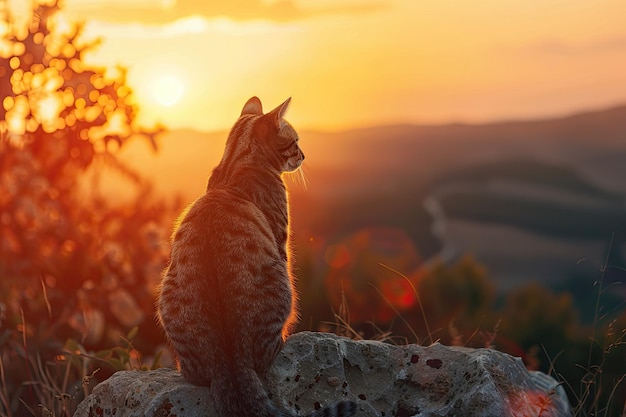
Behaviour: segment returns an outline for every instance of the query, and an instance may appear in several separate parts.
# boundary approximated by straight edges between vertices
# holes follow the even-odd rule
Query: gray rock
[[[374,341],[355,341],[330,334],[303,332],[290,337],[267,377],[267,386],[274,402],[301,415],[344,398],[358,402],[357,416],[465,416],[520,416],[552,417],[572,415],[565,393],[554,379],[540,372],[529,373],[519,359],[494,350],[451,347],[436,344],[426,347],[414,345],[396,346]],[[74,417],[110,416],[121,417],[214,416],[207,389],[187,384],[176,370],[160,369],[155,371],[121,371],[95,387],[92,394],[79,405]]]

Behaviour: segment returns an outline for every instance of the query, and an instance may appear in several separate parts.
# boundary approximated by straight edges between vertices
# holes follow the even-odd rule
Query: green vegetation
[[[604,265],[597,282],[585,290],[594,293],[596,315],[591,327],[581,325],[579,313],[570,294],[554,292],[536,283],[531,283],[509,293],[501,308],[496,308],[493,285],[486,275],[486,271],[470,257],[465,256],[452,265],[436,264],[426,269],[422,268],[407,276],[397,273],[395,278],[388,276],[384,267],[379,276],[400,282],[410,281],[414,296],[412,305],[394,304],[388,294],[377,289],[368,289],[372,297],[376,295],[390,306],[397,315],[387,322],[374,321],[375,303],[371,303],[365,311],[354,312],[350,301],[368,296],[349,294],[348,289],[355,290],[349,283],[344,281],[341,304],[336,306],[335,327],[325,328],[351,337],[383,339],[390,341],[428,343],[438,341],[444,344],[494,348],[522,358],[528,369],[547,372],[563,384],[570,399],[575,416],[621,416],[626,409],[626,329],[626,312],[623,308],[606,311],[602,302],[612,288],[603,285]],[[353,320],[369,312],[371,319]],[[382,283],[376,283],[385,289],[391,287]],[[343,275],[346,281],[350,280],[349,276]]]

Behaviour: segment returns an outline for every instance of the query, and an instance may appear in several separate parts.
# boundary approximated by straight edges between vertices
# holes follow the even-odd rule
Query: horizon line
[[[562,120],[589,115],[612,111],[622,109],[626,109],[626,99],[612,104],[576,110],[560,112],[537,117],[527,116],[494,118],[490,120],[476,121],[457,119],[452,119],[448,121],[434,122],[401,122],[403,121],[366,125],[356,125],[334,128],[324,128],[309,126],[300,127],[299,130],[303,131],[321,133],[337,133],[375,129],[388,128],[411,127],[424,127],[428,128],[456,126],[488,126],[508,124],[533,123]],[[179,127],[171,127],[161,124],[157,121],[155,124],[165,128],[164,133],[178,131],[191,131],[205,134],[222,133],[229,130],[229,127],[208,130],[185,126]]]

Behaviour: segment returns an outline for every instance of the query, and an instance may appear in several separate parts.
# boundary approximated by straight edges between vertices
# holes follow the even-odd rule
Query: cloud
[[[377,1],[364,4],[344,3],[338,5],[334,4],[325,6],[302,7],[293,0],[282,0],[271,2],[260,0],[198,1],[193,0],[173,0],[157,2],[131,1],[124,2],[116,1],[105,1],[73,2],[73,10],[83,18],[118,23],[166,24],[196,15],[208,18],[223,17],[238,21],[255,20],[266,20],[282,22],[304,19],[321,15],[342,14],[355,14],[371,12],[387,7]]]
[[[165,39],[210,32],[240,35],[266,34],[272,32],[281,32],[298,31],[297,27],[291,24],[279,24],[267,21],[245,21],[239,22],[222,17],[210,19],[199,15],[193,15],[163,24],[145,24],[137,22],[128,23],[110,22],[94,20],[87,23],[87,29],[98,36],[105,34],[107,38],[158,39]]]

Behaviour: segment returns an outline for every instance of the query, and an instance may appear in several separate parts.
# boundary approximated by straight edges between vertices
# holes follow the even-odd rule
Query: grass
[[[72,416],[80,402],[89,394],[98,381],[97,376],[102,369],[107,369],[109,373],[121,370],[152,370],[160,367],[160,353],[153,359],[150,365],[143,364],[140,356],[132,346],[131,338],[122,338],[123,345],[94,353],[87,352],[82,345],[71,339],[67,342],[63,351],[52,360],[44,361],[38,353],[26,353],[24,357],[28,375],[18,389],[11,390],[5,374],[5,366],[0,356],[0,417],[15,417],[24,414],[23,409],[31,416],[63,417]],[[20,397],[24,396],[35,398],[34,402],[28,403]],[[22,406],[22,412],[19,409],[16,398]]]
[[[584,372],[579,388],[573,387],[557,372],[553,372],[557,378],[562,380],[576,400],[573,410],[574,415],[583,417],[600,416],[611,416],[615,415],[626,416],[626,400],[623,405],[616,404],[616,394],[619,388],[626,389],[622,388],[622,384],[626,385],[626,374],[622,374],[608,386],[602,377],[607,368],[609,359],[614,355],[621,355],[623,361],[626,356],[626,329],[616,328],[617,319],[611,320],[606,329],[606,333],[602,339],[598,339],[598,326],[607,319],[609,312],[602,313],[602,297],[615,283],[604,287],[604,276],[609,264],[609,254],[600,268],[600,278],[593,284],[597,289],[596,302],[591,334],[589,338],[589,346],[586,365],[577,365]],[[609,245],[608,253],[610,254],[614,243],[614,236]],[[550,359],[551,369],[555,369],[554,361]],[[593,360],[599,350],[600,356],[598,360]],[[608,396],[603,395],[608,391]],[[604,396],[607,401],[602,401]]]
[[[51,359],[45,360],[39,352],[29,346],[29,339],[26,335],[26,331],[22,331],[19,339],[6,341],[4,347],[0,342],[0,417],[40,416],[45,417],[71,417],[82,400],[89,395],[99,379],[101,371],[105,370],[107,375],[120,370],[149,370],[161,367],[160,360],[162,351],[157,353],[148,363],[144,363],[144,357],[133,347],[133,341],[137,336],[139,329],[135,327],[124,337],[120,337],[120,345],[96,352],[88,352],[81,343],[73,339],[68,339],[60,352]],[[22,376],[18,386],[14,378],[10,382],[7,373],[7,365],[8,363],[20,362]],[[21,329],[26,329],[26,322],[22,313]]]
[[[49,417],[67,417],[72,416],[81,400],[88,396],[99,380],[111,373],[120,370],[148,370],[160,367],[160,353],[147,362],[133,344],[137,335],[137,327],[120,339],[118,346],[96,352],[88,352],[77,340],[69,339],[62,350],[51,360],[44,360],[40,354],[29,346],[29,339],[24,331],[16,340],[0,343],[0,417],[44,416]],[[560,358],[560,354],[551,359],[545,349],[543,350],[550,363],[549,373],[564,386],[572,399],[572,412],[575,417],[626,417],[626,404],[619,403],[626,384],[626,374],[620,375],[613,381],[607,381],[605,376],[611,369],[611,365],[617,356],[626,351],[626,331],[614,320],[610,322],[602,336],[598,336],[608,315],[602,309],[602,297],[611,286],[603,287],[604,276],[608,263],[608,257],[600,269],[600,276],[595,286],[597,293],[595,318],[590,336],[586,362],[577,366],[583,375],[578,386],[574,385],[564,377],[557,362]],[[341,304],[334,314],[335,322],[331,324],[335,333],[357,340],[364,339],[363,334],[352,325],[347,300],[342,291]],[[482,324],[465,339],[454,323],[450,321],[448,329],[453,345],[467,345],[478,336],[482,336],[485,347],[493,347],[499,331],[500,321],[497,322],[491,331],[481,331]],[[399,279],[407,280],[419,301],[421,319],[427,334],[421,341],[416,331],[410,329],[413,342],[425,344],[436,342],[435,336],[441,329],[432,330],[426,313],[421,302],[423,297],[407,276],[385,265],[380,266],[395,273]],[[373,322],[367,322],[374,332],[374,340],[396,344],[406,344],[410,341],[404,336],[394,334],[391,328],[383,329]],[[27,376],[20,386],[11,385],[7,375],[9,362],[21,361],[27,372]],[[381,292],[377,292],[394,311],[399,321],[410,328],[410,323]],[[10,350],[13,355],[7,355],[6,343],[13,343]],[[22,313],[22,329],[27,326]],[[33,399],[27,402],[21,398]]]
[[[622,384],[626,385],[626,372],[610,384],[602,379],[611,358],[622,353],[619,348],[626,347],[626,329],[616,327],[618,323],[617,318],[610,322],[602,339],[596,336],[601,323],[607,318],[608,312],[602,314],[602,296],[612,285],[603,288],[604,274],[609,265],[608,255],[600,269],[600,278],[594,285],[597,289],[597,293],[593,324],[589,342],[589,348],[586,365],[575,365],[585,373],[579,387],[573,387],[557,369],[556,362],[558,355],[553,360],[542,345],[543,352],[550,364],[548,374],[553,376],[561,385],[565,386],[575,400],[571,408],[574,417],[604,417],[615,416],[626,417],[626,401],[622,404],[618,404],[616,395]],[[362,341],[362,334],[351,325],[349,308],[342,290],[339,312],[334,312],[335,323],[328,323],[334,326],[334,332],[340,335]],[[476,335],[482,334],[485,348],[495,348],[494,342],[499,331],[501,318],[496,323],[492,331],[482,331],[478,326],[465,342],[452,321],[448,330],[452,338],[452,345],[461,346],[467,345]],[[420,305],[420,312],[429,337],[423,341],[429,344],[436,342],[430,329],[418,290],[406,275],[384,264],[379,265],[384,268],[395,273],[399,278],[407,280],[411,285]],[[392,330],[381,330],[375,323],[367,322],[376,330],[377,334],[373,339],[379,341],[404,344],[408,342],[406,338],[394,336]],[[375,288],[378,293],[393,310],[401,322],[408,326],[417,344],[421,344],[420,339],[403,315],[387,300],[382,292]],[[538,363],[538,352],[530,352],[531,360]],[[596,362],[595,355],[599,349],[601,357]],[[610,253],[613,244],[612,240],[607,253]],[[608,391],[608,395],[603,394]]]

